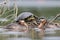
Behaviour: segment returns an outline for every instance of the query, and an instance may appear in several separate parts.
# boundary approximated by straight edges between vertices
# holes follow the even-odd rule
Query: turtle
[[[32,23],[36,25],[37,25],[37,20],[39,19],[38,16],[37,16],[30,12],[23,12],[19,15],[18,16],[16,19],[16,22],[19,22],[19,20],[23,20],[28,23],[30,23],[28,24]],[[31,21],[31,19],[32,19],[32,20]],[[32,21],[33,20],[35,21]]]
[[[10,29],[15,31],[19,30],[17,31],[22,30],[26,30],[28,25],[29,30],[31,28],[34,28],[38,26],[40,24],[37,24],[38,17],[33,14],[34,13],[28,12],[23,12],[19,15],[18,16],[15,21],[16,21],[16,25],[15,23],[11,24],[9,24],[6,28],[6,29]],[[27,22],[27,25],[27,26],[22,27],[21,22],[20,24],[21,20],[24,20],[26,22],[25,25],[26,25]],[[31,25],[29,25],[30,22]],[[44,25],[43,22],[42,24]],[[42,18],[41,17],[41,19],[42,19]],[[23,21],[23,23],[24,23],[24,22]]]
[[[18,16],[16,19],[16,23],[17,22],[20,20],[24,20],[25,18],[29,18],[27,17],[34,15],[30,12],[23,12],[19,15]]]

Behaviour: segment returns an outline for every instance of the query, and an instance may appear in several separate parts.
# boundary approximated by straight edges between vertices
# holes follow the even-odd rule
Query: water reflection
[[[22,38],[8,38],[8,40],[33,40],[29,38],[27,38],[23,37],[25,38],[20,37]]]
[[[60,37],[44,37],[43,40],[60,40]]]
[[[60,31],[58,27],[58,31],[55,27],[55,29],[46,29],[45,32],[40,32],[42,31],[38,32],[40,31],[36,31],[32,29],[28,32],[15,32],[9,31],[3,32],[5,31],[1,32],[0,33],[0,40],[60,40]]]

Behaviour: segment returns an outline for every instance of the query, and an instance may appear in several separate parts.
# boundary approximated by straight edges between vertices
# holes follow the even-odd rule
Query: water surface
[[[57,29],[46,29],[45,32],[41,32],[32,30],[29,32],[18,32],[6,31],[1,31],[0,34],[0,40],[60,40],[60,29],[59,28]],[[1,30],[2,30],[2,29],[1,28]]]

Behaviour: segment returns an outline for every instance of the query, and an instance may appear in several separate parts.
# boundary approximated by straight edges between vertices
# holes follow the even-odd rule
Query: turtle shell
[[[34,15],[30,12],[24,12],[20,14],[16,19],[16,21],[23,20],[28,17],[32,15]]]

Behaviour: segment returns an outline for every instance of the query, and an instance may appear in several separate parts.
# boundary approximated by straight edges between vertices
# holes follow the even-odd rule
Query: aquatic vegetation
[[[2,6],[0,6],[0,18],[2,18],[2,20],[0,21],[0,25],[2,25],[2,26],[9,23],[14,22],[14,19],[17,17],[17,13],[18,13],[18,8],[17,8],[17,5],[14,3],[14,5],[13,8],[10,8],[6,6],[9,3],[6,1],[4,3],[1,4]],[[9,20],[8,21],[1,21],[4,20],[4,18]],[[2,25],[2,24],[4,24]],[[5,3],[5,4],[4,3]],[[3,5],[4,4],[4,5]]]

